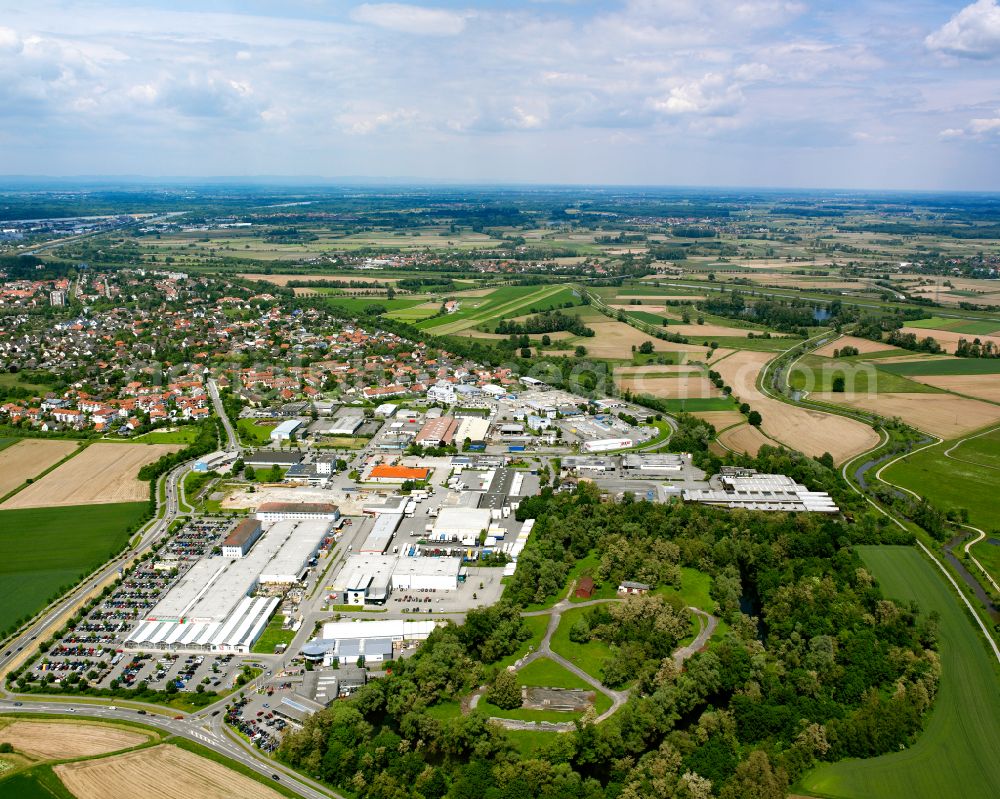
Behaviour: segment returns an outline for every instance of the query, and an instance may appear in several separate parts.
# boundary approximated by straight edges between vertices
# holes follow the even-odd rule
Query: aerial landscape
[[[0,608],[0,799],[569,799],[939,799],[1000,796],[1000,16],[998,0],[913,4],[687,0],[370,3],[42,3],[0,5]]]

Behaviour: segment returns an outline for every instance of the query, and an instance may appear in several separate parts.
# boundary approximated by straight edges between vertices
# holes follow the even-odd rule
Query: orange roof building
[[[374,467],[370,472],[369,479],[378,482],[402,482],[408,480],[423,480],[427,479],[429,473],[429,469],[420,467],[392,466],[381,464]]]

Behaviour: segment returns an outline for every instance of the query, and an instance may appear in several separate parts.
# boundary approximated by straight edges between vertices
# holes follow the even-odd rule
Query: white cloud
[[[0,53],[17,53],[21,52],[23,45],[20,37],[16,31],[10,28],[0,26]]]
[[[964,8],[939,29],[926,37],[925,44],[931,50],[954,56],[981,59],[989,59],[1000,55],[1000,7],[995,0],[978,0]]]
[[[996,134],[1000,134],[1000,116],[993,118],[984,118],[972,119],[969,124],[969,129],[973,135],[982,136]]]
[[[462,33],[465,27],[465,19],[463,15],[440,9],[430,9],[416,5],[392,3],[364,4],[354,9],[351,16],[355,21],[402,33],[437,36],[454,36]]]
[[[655,110],[670,115],[724,115],[733,113],[744,98],[738,84],[727,81],[725,77],[716,73],[709,73],[700,78],[678,84],[670,88],[666,96],[652,99],[650,103]]]

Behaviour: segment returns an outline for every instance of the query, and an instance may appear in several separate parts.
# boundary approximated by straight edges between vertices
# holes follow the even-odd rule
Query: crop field
[[[137,479],[139,468],[165,454],[175,452],[183,447],[177,444],[158,444],[125,446],[118,444],[93,444],[80,454],[63,464],[4,503],[0,509],[12,509],[142,501],[148,498],[148,483]]]
[[[794,366],[788,372],[789,383],[794,389],[812,392],[832,392],[834,378],[844,378],[844,394],[860,393],[864,394],[887,393],[934,393],[939,391],[936,387],[914,381],[892,372],[882,371],[867,363],[807,355],[797,360]]]
[[[256,781],[235,772],[220,764],[171,745],[166,744],[116,756],[59,765],[52,769],[71,792],[79,799],[180,799],[229,799],[235,795],[245,799],[279,799],[281,794]]]
[[[637,375],[633,376],[615,375],[615,382],[621,390],[628,390],[637,395],[645,394],[656,397],[671,399],[704,399],[722,396],[721,391],[704,376],[691,377],[680,375],[665,377],[655,377],[648,375]]]
[[[900,485],[926,497],[942,510],[966,508],[969,512],[970,523],[989,531],[995,528],[1000,517],[1000,494],[997,490],[997,483],[1000,476],[996,462],[1000,435],[994,433],[979,439],[972,439],[955,448],[949,458],[944,454],[955,442],[948,442],[917,452],[889,467],[881,474],[887,481]]]
[[[985,320],[981,321],[938,317],[931,318],[908,322],[907,325],[912,328],[930,329],[944,331],[951,331],[975,336],[988,335],[1000,332],[1000,322]]]
[[[988,425],[1000,419],[1000,406],[945,393],[935,394],[919,393],[849,394],[816,392],[811,398],[851,408],[857,408],[875,412],[886,418],[898,417],[915,428],[945,438],[955,438]]]
[[[79,445],[74,441],[38,439],[8,439],[9,444],[0,448],[0,498],[22,484],[26,479],[33,478],[76,450]]]
[[[484,297],[462,299],[460,309],[454,313],[420,322],[416,326],[436,335],[445,335],[454,334],[469,328],[528,313],[531,308],[542,310],[551,307],[554,301],[558,304],[572,300],[573,295],[571,290],[562,285],[545,285],[541,286],[508,286],[496,289]],[[555,299],[560,296],[566,299]]]
[[[135,730],[129,730],[107,725],[52,721],[31,721],[17,720],[0,730],[0,742],[9,742],[20,752],[32,757],[48,760],[95,756],[137,746],[148,741],[150,736]]]
[[[879,368],[885,371],[904,376],[947,375],[963,375],[1000,374],[1000,359],[956,358],[928,358],[924,359],[910,359],[893,363],[880,363]]]
[[[0,510],[0,629],[4,629],[21,617],[32,614],[42,607],[60,587],[73,583],[118,552],[128,540],[127,529],[138,521],[147,509],[147,502],[135,503],[13,510]]]
[[[739,399],[749,404],[762,415],[762,431],[771,437],[811,456],[819,456],[828,451],[837,463],[842,463],[855,455],[872,448],[878,443],[879,437],[872,428],[855,420],[795,406],[766,396],[756,388],[756,377],[772,356],[767,353],[745,351],[736,353],[717,362],[714,366]]]
[[[1000,795],[1000,759],[996,755],[996,743],[1000,738],[1000,693],[996,689],[997,663],[941,575],[912,547],[870,546],[857,549],[887,596],[905,603],[916,602],[924,615],[936,611],[940,616],[939,649],[942,671],[938,694],[924,731],[915,743],[904,751],[866,760],[849,760],[820,766],[802,779],[800,790],[821,796],[848,799],[942,799],[946,797],[984,797]]]
[[[712,425],[716,431],[721,431],[731,426],[743,423],[746,419],[738,410],[728,410],[726,411],[696,411],[691,414],[696,417]]]
[[[991,342],[995,345],[1000,346],[1000,336],[973,335],[952,331],[930,330],[905,326],[900,331],[904,333],[914,333],[919,340],[930,336],[938,342],[944,351],[954,353],[957,346],[961,339],[971,342],[974,338],[979,338],[982,343]]]
[[[842,336],[815,350],[813,354],[820,356],[832,356],[835,350],[840,350],[847,346],[855,347],[863,355],[875,352],[883,352],[890,351],[903,355],[906,351],[890,345],[866,339],[850,336]]]
[[[573,342],[585,346],[589,355],[593,357],[626,360],[632,360],[632,346],[637,348],[647,341],[651,342],[655,352],[691,352],[706,355],[707,347],[689,344],[679,344],[660,340],[625,323],[609,319],[605,321],[588,322],[588,326],[595,331],[595,337],[581,338]]]
[[[773,441],[766,436],[757,428],[748,424],[742,424],[724,431],[718,437],[718,441],[726,447],[734,451],[755,456],[762,445],[775,445]]]
[[[328,305],[344,310],[351,314],[362,315],[373,306],[383,308],[387,311],[405,311],[426,301],[422,298],[411,298],[403,299],[399,298],[389,299],[382,297],[331,297],[326,300]]]
[[[980,375],[927,375],[916,377],[920,384],[924,384],[948,391],[993,402],[1000,402],[1000,374],[982,374]]]

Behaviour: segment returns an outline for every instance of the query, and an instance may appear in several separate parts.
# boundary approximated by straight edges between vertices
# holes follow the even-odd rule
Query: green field
[[[239,419],[237,423],[237,427],[239,435],[243,442],[249,445],[265,445],[270,443],[270,434],[277,425],[276,423],[256,424],[254,420],[250,419]]]
[[[970,548],[971,553],[994,580],[1000,584],[1000,545],[990,543],[991,540],[998,540],[997,535],[989,536]],[[974,573],[979,572],[972,563],[967,566]]]
[[[712,397],[708,398],[670,399],[657,400],[669,412],[723,411],[736,409],[736,405],[731,397]]]
[[[953,458],[974,462],[980,465],[1000,469],[1000,427],[989,432],[976,437],[967,439],[953,450],[951,454]],[[1000,474],[994,476],[1000,479]]]
[[[664,320],[669,324],[681,324],[680,322],[667,319],[661,315],[655,314],[647,311],[637,310],[629,310],[624,312],[628,318],[659,327],[663,326]]]
[[[536,651],[546,631],[549,616],[532,616],[523,618],[523,622],[531,634],[530,638],[520,644],[516,651],[499,661],[498,665],[503,668],[512,665],[530,651]]]
[[[0,781],[0,799],[75,799],[74,795],[66,788],[48,765],[41,765],[28,770],[19,772],[7,779]]]
[[[384,308],[389,312],[406,310],[416,305],[423,304],[428,298],[399,299],[395,298],[390,300],[384,297],[349,297],[331,297],[326,300],[328,305],[337,307],[356,315],[363,315],[367,309],[373,306],[378,306]]]
[[[849,760],[821,766],[802,778],[801,790],[821,796],[854,799],[941,799],[948,797],[994,797],[1000,795],[1000,760],[995,753],[1000,734],[1000,696],[997,663],[942,576],[914,547],[858,547],[867,568],[873,573],[887,596],[905,602],[916,602],[923,613],[940,613],[939,645],[942,673],[938,694],[922,735],[908,750],[867,760]]]
[[[992,438],[984,442],[977,440],[962,445],[954,450],[950,459],[943,454],[954,442],[946,442],[916,453],[887,468],[881,475],[888,481],[902,486],[928,499],[943,510],[966,508],[969,512],[970,523],[984,529],[994,529],[1000,510],[1000,493],[995,489],[1000,475],[996,468],[967,461],[979,459],[977,448],[984,448],[989,456],[995,456],[988,448],[999,440],[995,433]],[[971,458],[965,449],[971,445]]]
[[[0,451],[16,443],[21,439],[13,437],[8,438],[4,438],[0,437]]]
[[[599,714],[611,707],[611,699],[591,686],[558,663],[548,658],[539,658],[518,671],[517,678],[522,686],[573,689],[595,692],[594,708]],[[579,717],[582,713],[554,710],[516,709],[510,710],[502,709],[488,702],[484,697],[477,706],[477,711],[492,716],[528,721],[570,721]]]
[[[1000,321],[952,319],[940,317],[931,317],[933,318],[907,322],[905,326],[923,329],[949,331],[974,335],[988,335],[1000,331]]]
[[[1000,359],[962,358],[946,358],[944,359],[922,359],[911,361],[878,365],[880,370],[898,375],[961,375],[994,374],[1000,373]]]
[[[457,298],[462,301],[459,310],[454,313],[416,323],[418,327],[436,335],[455,334],[472,327],[491,324],[501,319],[508,319],[529,313],[533,307],[537,312],[575,300],[572,290],[562,285],[545,285],[541,286],[507,286],[499,288],[484,297]]]
[[[793,389],[814,392],[831,392],[833,380],[837,377],[844,377],[846,393],[942,393],[941,389],[913,381],[898,374],[876,368],[873,365],[809,355],[798,360],[789,372],[788,379]]]
[[[689,333],[686,337],[691,344],[699,344],[705,341],[717,343],[720,348],[729,349],[737,349],[757,351],[784,351],[803,341],[802,339],[787,337],[773,337],[769,339],[760,337],[749,338],[736,336],[732,337],[706,336],[701,336]],[[732,320],[725,320],[729,326],[733,326]]]
[[[148,505],[142,502],[100,505],[8,510],[0,511],[0,631],[23,617],[33,615],[49,601],[60,587],[71,585],[117,553],[128,541],[127,529],[140,521]]]
[[[192,425],[188,425],[169,431],[163,431],[155,430],[132,439],[132,441],[139,443],[168,444],[185,444],[193,442],[196,438],[198,434],[198,427]]]
[[[296,633],[292,630],[285,630],[282,626],[285,619],[283,614],[278,613],[271,620],[259,638],[252,647],[251,652],[259,654],[274,654],[276,645],[281,644],[290,645]]]

